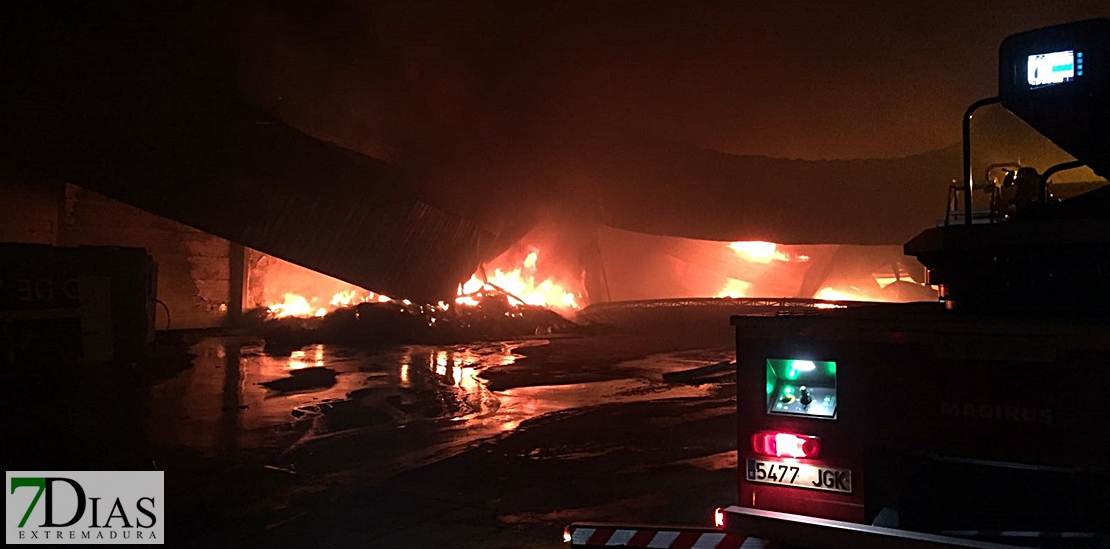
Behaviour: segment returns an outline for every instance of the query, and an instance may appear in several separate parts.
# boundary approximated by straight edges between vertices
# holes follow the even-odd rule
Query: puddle
[[[318,344],[280,355],[266,355],[260,341],[229,338],[207,338],[190,349],[196,355],[191,368],[156,385],[152,391],[152,407],[149,425],[152,438],[158,445],[186,447],[210,454],[248,449],[279,448],[308,432],[318,435],[341,430],[385,424],[398,424],[431,419],[465,419],[497,411],[499,402],[477,376],[482,370],[511,364],[523,357],[515,349],[548,343],[542,340],[517,341],[444,346],[407,346],[377,351],[363,351]]]
[[[549,344],[545,339],[444,346],[409,346],[370,351],[316,344],[277,356],[264,353],[260,341],[212,337],[195,345],[193,367],[153,387],[149,431],[155,446],[188,448],[204,454],[250,459],[244,452],[255,452],[271,466],[330,472],[340,479],[347,475],[364,480],[369,475],[386,476],[450,457],[480,442],[518,429],[525,422],[546,414],[562,413],[604,404],[709,396],[716,386],[665,384],[660,379],[661,372],[694,367],[726,357],[724,351],[659,355],[612,365],[617,379],[603,382],[519,387],[497,392],[489,391],[480,373],[520,361],[519,348]]]

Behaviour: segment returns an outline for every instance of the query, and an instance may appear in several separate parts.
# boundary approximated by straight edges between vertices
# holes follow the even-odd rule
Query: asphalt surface
[[[726,316],[723,329],[691,330],[687,339],[642,330],[606,330],[588,335],[442,346],[400,346],[368,350],[314,344],[287,354],[269,354],[259,340],[247,337],[210,337],[193,344],[191,366],[153,385],[147,420],[150,460],[167,474],[167,542],[175,546],[382,547],[561,547],[562,527],[573,521],[711,524],[713,508],[735,502],[735,390],[730,376],[695,384],[665,383],[662,374],[720,362],[734,356]]]
[[[33,376],[5,378],[2,390],[4,452],[0,454],[6,470],[165,470],[166,545],[173,547],[561,547],[562,528],[572,521],[711,524],[713,508],[735,502],[735,389],[729,376],[700,383],[667,383],[663,375],[727,361],[735,355],[727,309],[695,307],[660,310],[607,310],[605,318],[585,320],[590,329],[538,338],[441,346],[403,345],[369,347],[316,345],[278,352],[251,335],[176,335],[155,346],[144,364],[107,369],[41,368]]]

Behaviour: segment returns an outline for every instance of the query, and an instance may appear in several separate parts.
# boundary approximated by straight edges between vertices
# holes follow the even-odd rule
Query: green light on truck
[[[767,413],[819,418],[836,418],[837,392],[836,362],[832,361],[823,361],[795,358],[786,359],[766,359]]]

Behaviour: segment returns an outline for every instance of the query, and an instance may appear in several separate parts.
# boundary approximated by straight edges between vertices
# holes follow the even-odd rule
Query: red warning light
[[[752,448],[755,453],[769,456],[799,458],[816,458],[820,451],[820,440],[817,436],[801,435],[787,432],[773,431],[763,431],[752,435]]]

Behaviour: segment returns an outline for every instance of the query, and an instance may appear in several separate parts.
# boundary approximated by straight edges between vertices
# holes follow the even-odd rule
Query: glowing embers
[[[767,359],[766,367],[767,413],[772,414],[801,416],[819,418],[835,418],[837,405],[836,363],[831,361],[818,361],[802,359]]]
[[[755,453],[766,456],[813,459],[819,456],[821,447],[819,438],[815,436],[805,435],[779,431],[764,431],[753,434],[752,439],[752,449]]]

